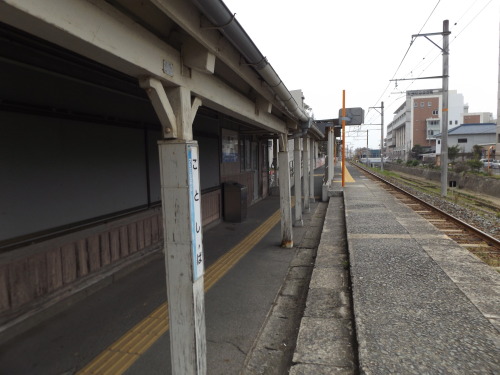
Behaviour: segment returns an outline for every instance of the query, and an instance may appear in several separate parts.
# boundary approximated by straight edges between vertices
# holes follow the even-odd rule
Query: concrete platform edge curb
[[[315,264],[311,278],[304,316],[301,321],[293,363],[289,373],[293,375],[332,374],[352,375],[357,373],[357,349],[354,337],[354,333],[347,252],[345,240],[344,203],[343,194],[330,197],[326,214]]]

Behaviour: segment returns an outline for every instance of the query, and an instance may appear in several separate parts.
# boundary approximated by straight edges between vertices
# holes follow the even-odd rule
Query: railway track
[[[442,210],[423,200],[401,187],[395,185],[389,181],[365,168],[357,164],[350,164],[360,169],[371,179],[381,182],[385,190],[392,194],[403,203],[410,207],[416,212],[457,243],[468,250],[480,259],[500,272],[500,240],[468,223],[461,219],[457,218]]]

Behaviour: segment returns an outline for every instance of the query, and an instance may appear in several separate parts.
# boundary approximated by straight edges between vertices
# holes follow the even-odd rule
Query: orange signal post
[[[345,185],[345,119],[346,115],[345,100],[345,90],[343,90],[342,93],[342,187],[346,186]]]
[[[494,146],[490,146],[488,149],[487,154],[487,170],[489,173],[490,167],[490,161],[489,163],[490,158],[490,154],[491,150],[495,147]]]

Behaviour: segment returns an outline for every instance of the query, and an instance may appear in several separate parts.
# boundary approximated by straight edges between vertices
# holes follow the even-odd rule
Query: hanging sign
[[[342,109],[339,110],[339,119],[340,121],[344,120],[346,121],[346,125],[360,125],[364,123],[364,111],[361,107],[357,107],[355,108],[346,108],[346,116],[342,118]]]

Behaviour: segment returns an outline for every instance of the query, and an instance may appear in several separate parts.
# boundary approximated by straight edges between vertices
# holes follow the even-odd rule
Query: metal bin
[[[247,194],[248,189],[247,186],[234,182],[228,182],[223,184],[223,204],[224,220],[228,222],[241,222],[246,219],[247,213]]]

